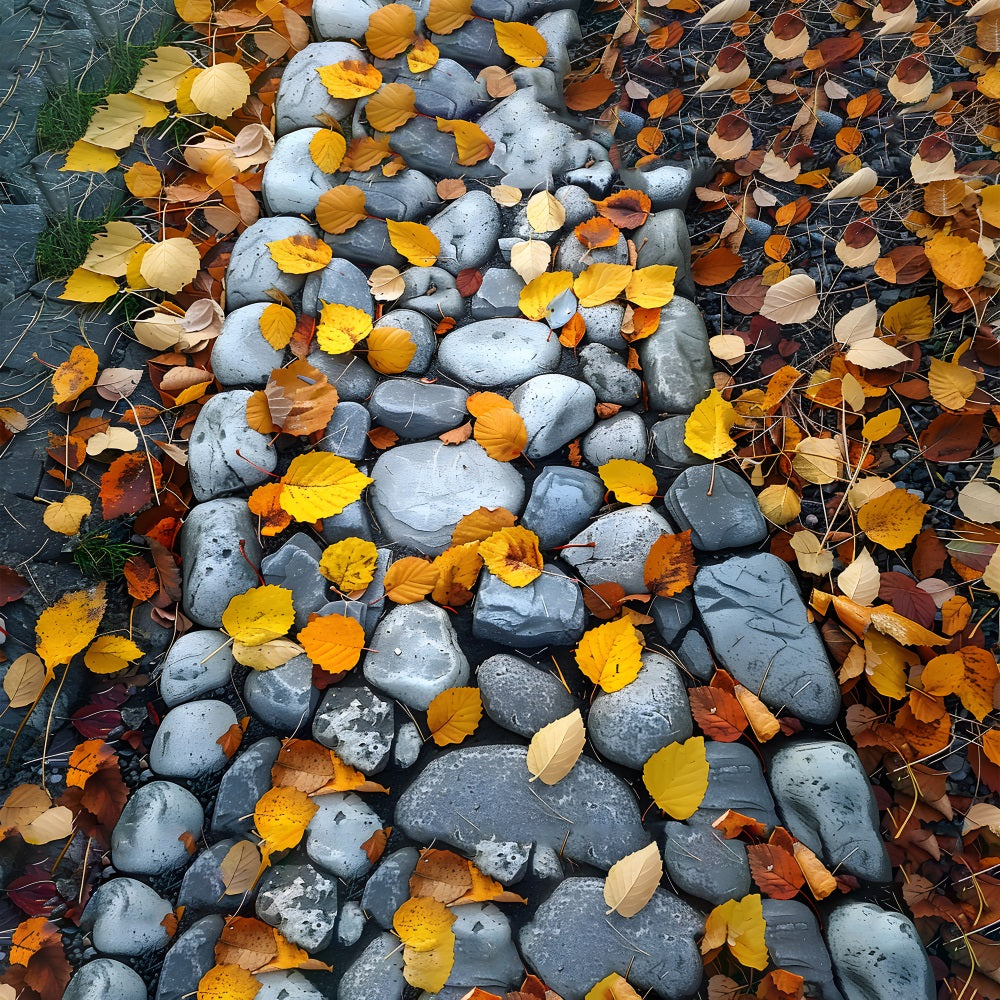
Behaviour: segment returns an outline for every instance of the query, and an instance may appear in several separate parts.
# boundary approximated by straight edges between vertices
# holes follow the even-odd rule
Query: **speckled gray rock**
[[[309,864],[282,864],[269,869],[264,875],[258,887],[255,911],[258,918],[277,928],[288,940],[311,953],[325,948],[332,939],[338,911],[337,882],[325,876]]]
[[[203,405],[195,422],[189,446],[188,470],[195,499],[201,502],[235,490],[258,485],[266,480],[277,464],[277,455],[268,437],[249,427],[246,421],[246,406],[252,394],[249,390],[239,389],[216,394]]]
[[[200,919],[172,941],[171,946],[164,957],[156,993],[156,1000],[181,1000],[196,991],[200,979],[215,964],[214,948],[224,926],[224,918],[218,915],[210,915]]]
[[[547,374],[530,378],[518,386],[510,395],[511,402],[524,421],[528,436],[524,454],[530,459],[542,458],[553,453],[587,430],[595,420],[596,397],[592,388],[586,383],[562,374]]]
[[[391,541],[404,543],[428,554],[437,555],[449,546],[452,530],[462,517],[480,507],[504,507],[517,514],[523,505],[524,485],[519,473],[510,464],[494,461],[474,440],[455,446],[446,446],[436,440],[396,447],[382,454],[375,463],[371,473],[374,483],[368,488],[367,499],[383,531]]]
[[[534,648],[551,645],[573,645],[583,636],[585,609],[580,583],[554,566],[548,566],[540,577],[523,587],[511,587],[487,571],[481,576],[473,610],[473,635],[479,638],[518,648]]]
[[[393,758],[396,766],[405,769],[412,767],[418,761],[423,744],[422,736],[416,725],[408,720],[401,725],[396,736],[395,745],[393,751]]]
[[[526,284],[515,270],[508,268],[489,268],[483,275],[482,284],[472,297],[471,304],[471,314],[474,320],[481,320],[493,317],[517,317],[521,315],[519,308],[519,297]]]
[[[695,299],[695,288],[691,275],[690,238],[682,208],[670,208],[652,214],[646,222],[633,233],[632,239],[637,249],[637,267],[644,267],[655,264],[668,265],[678,268],[673,282],[677,293],[689,299]]]
[[[326,1000],[325,996],[300,972],[283,970],[255,974],[262,987],[255,996],[255,1000]]]
[[[268,725],[284,733],[290,734],[301,727],[305,728],[319,700],[320,691],[312,685],[312,663],[305,654],[300,654],[281,666],[268,671],[252,671],[245,680],[244,695],[247,705],[256,716]]]
[[[628,972],[628,980],[638,992],[653,991],[654,995],[669,1000],[681,1000],[693,995],[702,981],[702,966],[695,938],[703,930],[703,917],[682,900],[659,888],[650,901],[636,916],[626,919],[616,913],[608,915],[603,895],[604,881],[596,878],[567,878],[538,909],[531,921],[520,930],[519,941],[524,960],[549,987],[568,1000],[580,1000],[592,986],[613,971]]]
[[[339,914],[336,931],[338,944],[348,948],[353,947],[361,937],[365,930],[366,919],[359,902],[351,900],[345,903]]]
[[[438,363],[443,370],[464,385],[483,388],[517,385],[534,376],[555,371],[562,355],[562,346],[546,325],[526,319],[497,318],[477,321],[455,329],[443,337],[438,349]]]
[[[253,810],[257,801],[271,786],[271,770],[280,750],[280,741],[274,737],[266,737],[242,749],[223,776],[216,797],[212,821],[212,830],[215,835],[242,836],[253,829]]]
[[[657,422],[651,429],[652,444],[657,463],[668,469],[678,470],[697,465],[704,465],[707,460],[691,451],[685,443],[685,435],[687,415],[676,415]]]
[[[338,987],[337,1000],[400,1000],[406,987],[403,975],[403,955],[396,936],[384,932],[367,945],[363,951],[348,967]]]
[[[634,169],[624,169],[620,171],[621,180],[627,187],[640,190],[648,194],[654,208],[658,210],[672,208],[685,209],[693,184],[693,170],[690,164],[665,161],[661,159]]]
[[[356,355],[348,354],[334,356],[317,349],[309,354],[307,361],[325,375],[330,383],[336,387],[341,401],[363,402],[369,397],[381,378],[362,358]]]
[[[461,995],[477,986],[482,990],[504,993],[522,982],[524,970],[511,936],[510,924],[507,917],[496,905],[489,903],[471,903],[456,908],[452,930],[455,935],[455,961],[448,978],[448,986]]]
[[[260,316],[270,303],[256,302],[231,311],[225,318],[221,334],[214,340],[212,350],[212,371],[222,386],[264,387],[273,369],[281,367],[285,351],[274,349],[260,333]]]
[[[308,535],[303,532],[297,532],[285,541],[278,550],[263,559],[261,563],[261,572],[267,584],[280,586],[291,591],[295,615],[294,624],[295,630],[303,628],[307,623],[310,614],[318,612],[327,602],[328,583],[319,573],[319,562],[322,556],[322,548]]]
[[[382,825],[381,819],[360,797],[350,793],[335,793],[313,797],[313,801],[318,808],[307,828],[306,852],[311,861],[327,872],[346,880],[363,877],[370,870],[371,863],[362,846]]]
[[[332,303],[348,305],[373,315],[373,301],[365,273],[350,261],[334,256],[323,270],[310,273],[306,278],[302,292],[302,308],[304,313],[313,316],[318,316],[324,303]]]
[[[371,427],[371,417],[365,406],[359,403],[347,401],[338,403],[325,430],[324,438],[319,442],[318,448],[356,462],[364,457],[368,444],[367,435]]]
[[[645,593],[643,567],[651,546],[663,533],[674,533],[671,523],[646,504],[622,509],[603,515],[569,541],[571,548],[564,549],[561,556],[574,566],[586,583],[616,582],[622,585],[628,593]]]
[[[822,725],[832,722],[840,708],[840,691],[816,626],[807,621],[806,610],[797,589],[792,571],[784,561],[768,552],[747,557],[735,557],[718,564],[699,569],[694,586],[695,601],[716,656],[738,681],[759,695],[772,708],[783,708],[807,722]]]
[[[199,700],[177,705],[164,716],[151,745],[149,755],[149,766],[156,775],[178,778],[192,778],[222,770],[228,759],[219,741],[237,721],[235,713],[227,703],[215,700]]]
[[[680,530],[690,530],[692,544],[697,548],[709,551],[730,550],[760,543],[767,537],[767,527],[754,493],[748,482],[730,468],[701,465],[681,471],[664,497],[664,506]]]
[[[326,40],[345,40],[362,37],[368,26],[370,16],[381,7],[377,0],[317,0],[312,12],[313,26],[319,38]]]
[[[302,128],[282,135],[277,141],[264,170],[261,187],[265,209],[270,216],[282,216],[312,215],[322,194],[341,182],[336,175],[323,172],[315,163],[310,153],[309,146],[312,139],[320,130],[319,126]]]
[[[635,405],[640,398],[642,382],[638,373],[628,368],[620,355],[611,348],[600,343],[588,343],[579,348],[579,357],[582,364],[583,377],[592,388],[599,402],[606,402],[629,406]]]
[[[90,898],[80,922],[80,929],[90,934],[94,949],[105,954],[131,956],[165,949],[171,939],[161,922],[172,909],[171,904],[156,893],[149,885],[131,878],[117,877],[99,886]]]
[[[513,654],[497,654],[482,662],[477,669],[477,678],[486,715],[499,725],[528,738],[544,726],[572,712],[577,706],[576,700],[553,673]]]
[[[429,367],[436,353],[438,338],[434,331],[434,324],[422,313],[414,309],[400,308],[385,312],[375,323],[375,328],[389,327],[406,330],[416,349],[415,354],[403,374],[414,376],[424,375]]]
[[[415,848],[408,847],[396,851],[383,858],[381,862],[368,879],[361,900],[362,908],[385,930],[391,929],[393,916],[398,908],[410,895],[409,880],[418,862],[419,854]]]
[[[416,439],[438,435],[457,426],[470,418],[465,406],[468,393],[461,388],[440,384],[429,384],[413,379],[390,379],[383,382],[374,390],[369,405],[370,413],[377,423],[394,431],[403,439]]]
[[[692,735],[693,725],[687,697],[680,673],[673,661],[665,656],[646,650],[642,657],[642,667],[635,681],[620,690],[612,692],[599,691],[592,702],[587,724],[588,735],[600,755],[639,770],[654,752],[672,742],[682,742]]]
[[[764,778],[759,759],[750,747],[737,743],[726,743],[708,740],[706,744],[706,755],[709,765],[708,788],[699,808],[689,822],[710,824],[728,809],[750,816],[770,827],[779,824],[770,790]]]
[[[394,733],[394,709],[392,703],[381,698],[365,685],[350,687],[340,684],[328,689],[313,719],[312,728],[313,739],[335,751],[343,761],[369,775],[382,771],[388,762]]]
[[[678,889],[699,899],[705,900],[714,906],[731,899],[740,899],[751,891],[751,876],[745,844],[738,840],[728,840],[710,825],[667,822],[665,828],[664,862],[670,879]]]
[[[545,550],[565,543],[586,524],[601,505],[605,491],[603,483],[591,473],[584,470],[565,466],[547,465],[540,472],[533,484],[530,496],[521,519],[521,524],[538,534],[540,547]]]
[[[827,920],[826,938],[836,977],[847,1000],[934,1000],[937,994],[934,979],[925,948],[911,921],[901,914],[882,910],[874,904],[865,902],[850,902],[837,907]]]
[[[615,861],[643,846],[648,839],[641,826],[637,804],[631,789],[609,770],[585,756],[579,759],[567,777],[555,785],[529,784],[525,746],[498,745],[457,748],[431,761],[398,800],[395,818],[402,831],[419,843],[429,843],[437,838],[461,850],[472,852],[481,840],[492,838],[546,846],[568,858],[607,870]]]
[[[584,319],[586,327],[585,344],[597,343],[607,347],[621,354],[624,359],[629,346],[620,333],[624,319],[624,306],[615,301],[597,306],[580,308],[580,312]]]
[[[454,275],[463,269],[480,267],[495,251],[496,241],[500,234],[500,207],[486,191],[472,190],[451,202],[426,224],[440,242],[441,248],[437,264]]]
[[[532,848],[531,844],[519,844],[513,841],[499,841],[493,838],[478,842],[473,861],[480,871],[497,880],[506,886],[520,881],[528,869]]]
[[[364,675],[369,683],[414,709],[425,710],[436,695],[447,688],[464,685],[469,677],[469,666],[447,612],[428,602],[393,607],[377,625],[372,641],[372,651],[365,656]]]
[[[765,920],[765,942],[775,966],[803,977],[809,985],[810,995],[826,1000],[845,1000],[834,982],[830,957],[820,932],[815,914],[807,905],[797,900],[777,900],[765,898],[761,901]]]
[[[123,963],[110,959],[96,959],[81,966],[71,979],[62,995],[63,1000],[146,1000],[146,986],[139,974]]]
[[[662,310],[658,328],[652,335],[638,342],[637,347],[651,411],[667,413],[688,413],[705,397],[712,387],[712,359],[709,351],[707,331],[700,311],[694,303],[676,295]]]
[[[268,290],[273,288],[291,297],[303,287],[304,275],[281,272],[272,257],[267,243],[297,236],[314,237],[315,228],[304,220],[285,216],[262,218],[250,226],[236,239],[226,273],[226,308],[230,311],[254,302],[273,302]]]
[[[785,744],[772,758],[769,775],[772,790],[784,823],[791,833],[824,859],[828,866],[870,881],[885,882],[891,878],[891,867],[879,830],[878,811],[870,781],[855,751],[843,742],[822,740],[806,740]]]
[[[222,875],[221,866],[228,852],[236,844],[234,839],[224,839],[200,851],[185,872],[178,896],[178,905],[183,905],[188,913],[199,915],[209,913],[232,913],[240,903],[243,895],[227,896],[225,880]],[[248,895],[252,899],[256,892],[256,886]]]
[[[184,833],[197,840],[201,832],[204,817],[202,808],[197,798],[186,789],[170,781],[153,781],[135,790],[129,798],[111,834],[112,861],[117,871],[145,875],[164,873],[188,863],[190,856],[181,838]]]
[[[647,435],[646,428],[641,416],[635,412],[624,411],[598,422],[585,436],[581,444],[582,452],[586,461],[597,469],[613,459],[623,459],[641,462],[645,460],[647,448]]]
[[[233,665],[231,645],[226,643],[216,630],[195,630],[177,638],[167,652],[159,678],[160,695],[168,707],[193,699],[210,692],[228,683]]]
[[[284,68],[276,102],[276,132],[279,136],[297,129],[321,124],[317,116],[326,115],[339,120],[346,118],[353,108],[353,101],[333,98],[321,80],[317,69],[345,60],[367,62],[363,51],[344,40],[309,44],[294,55]]]

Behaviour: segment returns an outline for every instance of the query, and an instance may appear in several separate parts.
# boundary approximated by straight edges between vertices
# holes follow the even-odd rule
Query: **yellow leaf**
[[[586,736],[580,709],[574,709],[571,713],[546,725],[532,736],[527,753],[526,765],[532,776],[531,781],[537,779],[548,785],[555,785],[569,773],[584,749]]]
[[[419,223],[403,222],[387,219],[386,223],[390,242],[394,249],[413,265],[420,267],[430,267],[435,263],[440,252],[440,241],[428,227]]]
[[[213,6],[212,0],[174,0],[174,7],[181,19],[190,24],[204,24],[212,20]]]
[[[130,663],[142,658],[143,652],[132,640],[118,636],[106,635],[96,638],[84,655],[85,666],[92,672],[98,674],[110,674],[124,670]]]
[[[336,614],[313,616],[311,620],[297,635],[298,640],[313,663],[330,673],[337,674],[352,669],[359,662],[365,641],[364,628],[353,618]]]
[[[862,436],[867,440],[873,442],[880,440],[898,427],[901,415],[901,410],[896,408],[887,410],[866,421],[862,429]]]
[[[948,653],[936,656],[927,663],[921,676],[922,688],[930,694],[940,696],[952,693],[957,694],[965,707],[981,723],[993,708],[993,694],[1000,677],[997,661],[989,650],[977,647],[967,646],[959,649],[957,653]]]
[[[305,652],[302,647],[286,638],[278,638],[253,647],[234,640],[232,647],[233,658],[241,664],[258,671],[265,671],[273,669],[286,663],[295,657]]]
[[[151,287],[147,281],[141,276],[141,270],[142,261],[151,244],[141,242],[133,251],[128,260],[125,275],[126,285],[132,290],[144,290]]]
[[[373,128],[381,132],[391,132],[417,116],[415,104],[416,95],[412,87],[402,83],[390,83],[382,86],[379,91],[371,96],[365,106],[365,114]]]
[[[129,98],[137,107],[142,109],[144,117],[140,127],[149,128],[155,126],[168,117],[169,113],[163,102],[131,94]]]
[[[480,416],[476,421],[473,433],[474,438],[494,461],[509,462],[521,455],[528,439],[527,430],[522,417],[512,409],[495,408]]]
[[[573,289],[581,307],[592,307],[604,304],[614,299],[624,290],[631,280],[634,270],[631,265],[603,263],[591,264],[574,279]]]
[[[315,212],[317,223],[326,233],[339,234],[346,232],[368,217],[365,207],[366,199],[364,192],[354,185],[340,185],[323,192],[318,200]]]
[[[735,447],[735,442],[729,434],[737,419],[736,411],[732,404],[725,400],[717,389],[713,389],[707,398],[697,404],[685,424],[685,443],[690,450],[703,457],[713,460],[720,458]]]
[[[872,499],[862,505],[858,512],[858,525],[870,540],[888,549],[897,550],[910,543],[920,531],[924,516],[930,508],[905,489],[897,488]]]
[[[172,294],[179,292],[196,277],[201,266],[201,256],[196,246],[187,238],[173,237],[154,244],[144,253],[139,268],[141,276],[150,286]]]
[[[583,1000],[641,1000],[640,996],[632,986],[619,973],[611,973],[591,988],[585,996]]]
[[[98,356],[92,348],[77,345],[72,350],[68,359],[60,364],[52,374],[53,400],[57,405],[74,400],[93,384],[98,368]]]
[[[512,526],[496,531],[480,543],[479,553],[490,572],[510,587],[520,588],[529,584],[542,574],[543,562],[537,535],[524,527]],[[491,412],[502,413],[510,411],[497,410]]]
[[[457,162],[462,165],[471,166],[489,157],[494,149],[494,143],[477,124],[461,119],[450,120],[438,117],[436,121],[439,132],[452,134],[455,138],[456,144]]]
[[[296,520],[311,522],[341,513],[345,507],[359,499],[364,488],[373,481],[363,474],[349,460],[324,452],[312,452],[294,458],[281,481],[284,486],[280,498],[280,506]]]
[[[416,25],[416,17],[413,9],[402,3],[393,3],[372,12],[365,35],[365,43],[370,52],[379,59],[390,59],[404,51],[412,43]]]
[[[711,911],[706,920],[704,938],[701,945],[702,954],[706,954],[727,943],[734,958],[742,965],[759,970],[765,969],[769,960],[765,939],[765,925],[760,894],[751,894],[739,900],[728,900]]]
[[[323,269],[332,260],[332,248],[324,242],[312,236],[292,236],[284,239],[267,243],[271,257],[281,272],[293,274],[306,274]]]
[[[460,743],[475,732],[483,714],[482,698],[478,687],[462,687],[460,688],[449,688],[441,692],[432,699],[427,710],[427,723],[430,734],[437,747]]]
[[[819,485],[826,485],[835,481],[841,476],[843,456],[839,440],[832,438],[807,437],[796,443],[792,469],[807,482]]]
[[[758,503],[765,518],[772,523],[781,526],[789,523],[797,518],[801,510],[801,502],[795,490],[789,486],[780,484],[765,487],[758,496]]]
[[[126,186],[132,195],[141,199],[145,199],[158,197],[162,189],[162,177],[157,168],[146,162],[136,162],[129,167],[123,175]]]
[[[961,410],[976,389],[976,377],[974,372],[954,362],[948,363],[936,358],[931,358],[928,382],[932,397],[944,408],[952,410]]]
[[[108,222],[106,227],[92,242],[82,266],[88,271],[115,277],[123,277],[126,273],[129,261],[135,249],[143,243],[143,234],[134,224],[122,221]]]
[[[345,137],[340,133],[332,129],[321,129],[315,133],[309,144],[310,155],[314,163],[322,172],[330,174],[338,170],[345,154],[347,145]]]
[[[470,587],[474,586],[484,563],[478,551],[480,542],[471,542],[460,545],[454,545],[434,559],[433,565],[439,576],[431,595],[434,601],[444,606],[457,607],[468,603],[472,598]]]
[[[440,901],[431,897],[413,897],[404,901],[396,911],[393,918],[393,929],[404,944],[418,951],[430,951],[454,937],[451,929],[455,919],[454,914]]]
[[[670,265],[651,265],[646,267],[635,269],[625,289],[626,298],[634,305],[641,308],[657,308],[666,305],[673,299],[675,292],[674,281],[677,268]]]
[[[929,304],[929,296],[919,296],[898,302],[889,308],[882,317],[881,324],[884,331],[903,337],[908,341],[915,342],[926,340],[931,334],[933,327],[933,313]]]
[[[162,46],[157,48],[151,57],[145,60],[139,72],[136,84],[132,89],[132,93],[149,99],[161,101],[172,101],[178,98],[178,89],[182,80],[192,69],[192,58],[184,49],[177,46]],[[180,113],[186,113],[179,107]]]
[[[652,898],[659,884],[663,871],[663,863],[658,846],[655,842],[622,858],[611,867],[606,878],[604,888],[604,898],[609,908],[608,913],[616,912],[622,917],[631,918],[641,911]]]
[[[868,629],[864,637],[865,659],[865,670],[872,685],[878,693],[886,697],[900,700],[906,697],[906,677],[908,668],[919,663],[919,658],[913,653],[907,650],[890,636],[884,635],[874,629]]]
[[[67,301],[93,303],[103,302],[119,291],[119,287],[115,279],[107,275],[100,274],[78,267],[73,272],[67,280],[64,291],[57,297]]]
[[[619,502],[635,505],[649,503],[657,494],[657,486],[655,476],[650,468],[636,461],[623,459],[612,459],[600,467],[598,472],[606,488],[613,493]]]
[[[520,292],[518,306],[523,315],[537,322],[548,315],[553,301],[573,286],[573,274],[569,271],[544,272],[530,281]]]
[[[473,18],[472,9],[472,0],[431,0],[425,20],[426,28],[434,33],[444,35],[452,33]]]
[[[146,114],[144,106],[131,95],[113,94],[106,97],[106,105],[97,109],[91,118],[82,140],[93,145],[113,150],[123,149],[131,145],[144,121]]]
[[[947,286],[958,289],[970,288],[977,284],[984,274],[986,261],[985,255],[978,245],[963,237],[938,233],[924,245],[924,251],[936,278]]]
[[[439,48],[427,39],[418,37],[406,56],[408,67],[412,73],[416,74],[427,71],[436,65],[440,57]]]
[[[554,232],[562,227],[566,220],[566,209],[549,191],[540,191],[529,198],[526,208],[526,218],[532,230],[538,233],[547,233]]]
[[[52,605],[41,612],[36,624],[36,652],[41,658],[51,677],[51,671],[55,666],[69,663],[72,657],[89,645],[96,635],[106,607],[105,585],[102,581],[94,589],[69,593],[64,595]]]
[[[268,306],[262,311],[259,322],[261,334],[268,344],[276,350],[282,350],[290,343],[297,321],[295,313],[288,307],[275,303]]]
[[[262,841],[260,848],[264,864],[268,863],[271,854],[297,847],[308,825],[318,808],[317,804],[303,792],[293,787],[270,788],[257,801],[254,812],[254,826]]]
[[[377,371],[386,374],[398,374],[406,371],[415,356],[417,348],[407,330],[395,327],[377,326],[372,329],[367,341],[368,353],[367,357],[369,365]]]
[[[494,19],[493,22],[499,47],[519,65],[531,68],[540,67],[548,51],[547,43],[542,35],[532,26],[517,22],[506,22]]]
[[[646,763],[643,770],[643,781],[652,798],[659,808],[677,820],[685,820],[694,815],[703,800],[708,787],[709,767],[706,756],[704,738],[692,737],[682,743],[672,743],[655,752]]]
[[[367,312],[352,306],[333,303],[324,304],[316,330],[316,340],[320,348],[327,353],[336,355],[346,353],[372,333],[372,319]]]
[[[408,984],[418,989],[436,993],[444,988],[454,964],[454,935],[449,931],[451,938],[435,948],[427,951],[420,951],[410,946],[404,946],[403,953],[404,965],[403,972],[404,978]]]
[[[393,563],[386,572],[383,584],[387,598],[398,604],[411,604],[420,601],[434,589],[438,579],[438,572],[431,562],[418,557],[405,557]]]
[[[638,634],[628,618],[621,618],[588,630],[581,639],[574,653],[578,667],[587,678],[607,692],[617,691],[633,682],[641,669],[641,647]]]
[[[356,60],[346,60],[317,69],[322,83],[333,97],[343,99],[354,99],[374,93],[382,85],[382,75],[378,69],[364,61]]]
[[[197,1000],[253,1000],[261,988],[261,983],[253,974],[237,965],[229,964],[214,965],[203,975],[198,984],[196,996]]]
[[[377,549],[373,542],[356,537],[350,537],[330,545],[323,551],[319,566],[320,575],[333,583],[336,588],[343,593],[348,593],[365,590],[373,579],[378,556]]]
[[[85,141],[81,139],[76,142],[67,153],[65,162],[60,171],[94,172],[105,173],[117,167],[120,161],[117,153],[112,150]]]
[[[294,623],[294,610],[291,590],[275,585],[266,585],[250,589],[244,593],[232,596],[222,617],[222,627],[229,636],[247,646],[256,646],[285,635]]]

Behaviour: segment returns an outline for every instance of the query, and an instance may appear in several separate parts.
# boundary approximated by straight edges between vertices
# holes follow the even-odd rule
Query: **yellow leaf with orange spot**
[[[93,384],[97,374],[99,360],[95,350],[78,344],[72,350],[68,359],[60,364],[52,374],[53,402],[59,404],[70,402],[78,397]]]
[[[332,250],[329,245],[315,237],[302,235],[298,235],[267,243],[271,258],[281,272],[291,274],[306,274],[323,269],[332,259]]]
[[[437,46],[425,38],[417,38],[413,45],[408,52],[406,56],[408,67],[412,73],[416,74],[427,71],[436,65],[440,57],[440,52]]]
[[[467,604],[472,598],[471,589],[475,584],[483,565],[483,560],[478,551],[480,542],[470,542],[460,545],[454,545],[433,560],[433,565],[439,576],[431,594],[432,600],[445,607],[458,607]]]
[[[587,678],[607,692],[620,690],[635,680],[641,668],[641,647],[638,633],[628,618],[622,618],[596,627],[585,632],[574,653],[577,666]]]
[[[479,544],[479,553],[490,572],[509,586],[517,588],[526,586],[542,575],[543,563],[537,535],[526,528],[518,526],[500,528]]]
[[[382,74],[377,68],[361,60],[344,60],[334,64],[317,68],[320,79],[332,97],[343,99],[353,99],[366,96],[378,90],[382,83]]]

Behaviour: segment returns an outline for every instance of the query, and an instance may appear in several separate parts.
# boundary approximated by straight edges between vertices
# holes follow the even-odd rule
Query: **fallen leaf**
[[[568,774],[582,753],[587,738],[580,710],[575,708],[571,713],[546,725],[532,736],[527,752],[526,765],[532,776],[531,781],[537,779],[548,785],[555,785]]]
[[[439,240],[427,226],[412,222],[398,222],[388,218],[386,222],[390,242],[394,249],[414,266],[423,267],[433,266],[441,250]]]
[[[526,586],[538,578],[544,569],[537,535],[523,526],[502,527],[480,543],[479,554],[489,571],[510,587],[518,588]]]
[[[222,627],[231,638],[248,646],[256,646],[285,635],[294,623],[292,592],[286,588],[274,585],[264,585],[233,596],[222,615]]]
[[[281,479],[283,486],[280,501],[282,508],[298,521],[311,522],[341,513],[345,508],[359,499],[363,491],[373,480],[363,474],[348,460],[325,452],[312,452],[294,457],[286,473]]]
[[[79,531],[82,520],[92,512],[92,505],[86,497],[74,494],[69,496],[63,501],[54,502],[47,505],[43,513],[43,523],[52,530],[65,535],[76,535]]]
[[[547,40],[533,26],[517,22],[507,22],[494,19],[493,23],[498,43],[501,49],[519,65],[532,68],[541,66],[548,50]]]
[[[575,650],[575,660],[580,670],[587,678],[607,692],[618,691],[634,681],[641,668],[641,647],[638,633],[626,616],[586,631]]]
[[[920,532],[924,518],[930,507],[904,488],[897,488],[870,500],[858,510],[858,525],[871,541],[888,549],[897,550],[912,542]]]
[[[411,604],[421,600],[433,590],[438,580],[438,572],[429,560],[416,557],[405,557],[394,562],[386,572],[383,583],[387,598],[398,604]]]
[[[77,398],[92,385],[96,377],[99,363],[97,353],[91,348],[78,345],[72,348],[69,358],[58,366],[52,374],[53,400],[57,405],[71,401]]]
[[[657,494],[657,486],[654,473],[649,467],[633,460],[621,459],[612,459],[597,469],[606,488],[613,493],[618,501],[632,505],[649,503]]]
[[[378,90],[382,83],[382,74],[377,68],[361,60],[345,60],[316,69],[321,81],[332,97],[343,99],[353,99],[366,96]]]
[[[707,398],[698,403],[686,421],[684,442],[691,451],[706,458],[714,460],[723,456],[735,447],[735,442],[729,432],[736,422],[737,416],[735,408],[725,400],[717,389],[712,389]]]
[[[189,239],[174,237],[153,244],[144,254],[139,268],[142,278],[152,287],[160,289],[170,294],[176,294],[195,279],[201,267],[201,256],[196,246]]]
[[[319,564],[320,575],[327,579],[340,591],[346,594],[365,590],[373,580],[378,558],[378,550],[373,542],[357,537],[350,537],[329,545],[323,552]]]
[[[262,841],[260,847],[263,863],[269,864],[271,855],[297,846],[318,807],[306,794],[293,787],[280,787],[267,790],[256,803],[254,814],[254,826]]]
[[[200,111],[225,120],[245,103],[251,92],[251,80],[243,66],[238,62],[223,62],[203,69],[193,81],[189,95],[191,100]]]
[[[96,635],[106,609],[105,585],[102,581],[95,588],[67,593],[41,612],[36,623],[36,652],[43,662],[50,678],[52,669],[59,665],[68,664],[73,657],[89,645]]]
[[[690,530],[675,534],[661,534],[651,547],[644,564],[644,582],[648,592],[660,597],[672,597],[682,592],[693,583],[696,567],[693,548],[690,538]]]
[[[307,625],[298,633],[297,638],[312,662],[329,673],[338,674],[352,669],[360,660],[365,641],[364,629],[354,618],[337,614],[313,615]]]
[[[701,944],[701,953],[705,955],[727,944],[734,958],[742,965],[759,970],[766,968],[769,958],[765,940],[765,925],[760,894],[751,894],[739,900],[730,899],[712,909],[706,920],[704,937]]]
[[[440,692],[431,701],[427,711],[427,722],[430,735],[437,747],[460,743],[475,732],[483,713],[482,699],[478,687],[453,687]]]
[[[709,767],[705,751],[705,743],[703,737],[692,737],[685,741],[672,743],[655,752],[643,767],[643,782],[657,806],[676,820],[685,820],[694,815],[703,800],[708,787]]]
[[[271,258],[282,273],[297,274],[306,274],[323,269],[332,259],[332,248],[322,240],[312,236],[298,235],[267,243]]]
[[[92,672],[98,674],[118,673],[143,656],[143,652],[132,640],[121,636],[105,635],[95,639],[84,654],[85,665]]]
[[[609,908],[608,913],[616,912],[622,917],[631,918],[641,911],[652,898],[659,885],[663,870],[663,863],[658,846],[655,842],[624,857],[611,866],[606,878],[604,888],[604,898]]]
[[[262,985],[250,972],[236,965],[224,964],[212,966],[199,980],[196,993],[196,1000],[254,1000]]]

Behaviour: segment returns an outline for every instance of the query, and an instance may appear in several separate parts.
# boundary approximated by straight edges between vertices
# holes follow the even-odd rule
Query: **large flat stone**
[[[531,377],[555,371],[562,355],[562,347],[557,338],[545,324],[522,318],[496,318],[479,321],[454,329],[441,340],[438,351],[438,362],[442,369],[463,384],[481,388],[493,388],[520,384]]]

